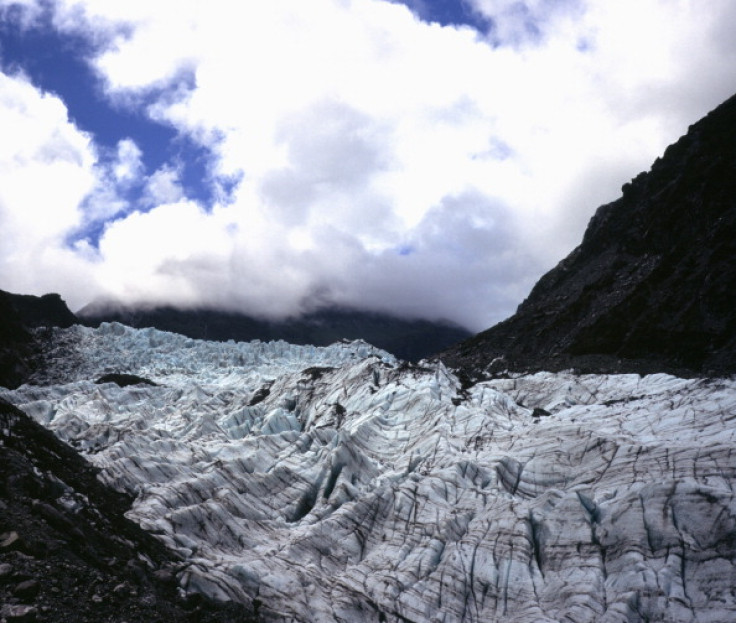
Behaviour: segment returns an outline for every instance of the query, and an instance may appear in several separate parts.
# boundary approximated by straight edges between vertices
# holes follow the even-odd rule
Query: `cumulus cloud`
[[[141,159],[142,153],[136,144],[132,139],[128,138],[119,142],[117,148],[116,161],[112,168],[112,172],[117,183],[123,185],[133,183],[140,178],[142,172],[144,167]]]
[[[146,182],[145,199],[150,205],[157,205],[174,203],[178,202],[184,198],[185,194],[181,184],[180,175],[179,171],[170,166],[164,166],[152,174]]]
[[[110,104],[167,125],[208,153],[205,180],[216,199],[207,206],[187,194],[178,161],[147,172],[135,137],[122,137],[114,153],[106,153],[68,121],[62,101],[40,92],[21,77],[3,75],[0,106],[27,125],[1,147],[3,169],[19,179],[50,181],[29,191],[21,182],[0,190],[0,219],[13,225],[14,242],[1,253],[2,287],[19,290],[63,289],[61,285],[18,277],[18,249],[35,244],[64,258],[63,294],[79,307],[93,294],[140,301],[214,305],[280,316],[331,303],[426,317],[446,317],[480,330],[510,314],[537,278],[577,244],[588,218],[599,204],[616,198],[621,185],[642,170],[691,124],[736,88],[736,49],[729,27],[736,14],[731,0],[711,0],[707,12],[694,0],[673,3],[665,0],[467,0],[488,27],[482,31],[427,23],[404,5],[380,0],[246,3],[179,1],[58,0],[52,3],[54,28],[92,41],[89,61]],[[46,265],[28,253],[22,259],[38,275]],[[32,21],[34,2],[26,1],[25,21]],[[0,10],[17,3],[0,0]]]
[[[79,225],[82,218],[80,205],[95,186],[94,168],[95,152],[89,137],[77,130],[68,120],[65,106],[58,98],[40,92],[22,75],[10,76],[0,73],[0,180],[0,227],[3,233],[2,251],[0,255],[0,282],[4,288],[19,291],[50,291],[75,285],[87,271],[83,261],[64,245],[64,235]]]
[[[585,5],[584,0],[468,0],[473,9],[487,20],[488,28],[487,36],[494,45],[504,45],[521,46],[529,44],[539,44],[548,36],[569,25],[565,21],[580,18],[584,11]]]
[[[89,172],[96,182],[79,206],[78,213],[78,226],[70,233],[73,240],[83,240],[88,232],[103,226],[108,220],[129,212],[131,208],[128,193],[140,185],[144,169],[141,159],[142,152],[133,140],[126,138],[119,141],[114,149],[95,149],[95,161]]]

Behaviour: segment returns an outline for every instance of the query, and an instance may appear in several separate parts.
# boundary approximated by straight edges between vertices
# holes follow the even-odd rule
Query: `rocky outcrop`
[[[29,330],[41,327],[70,327],[78,321],[58,294],[48,294],[40,297],[14,294],[0,290],[0,374],[0,385],[7,387],[16,387],[28,379],[35,366],[35,354],[39,349],[39,336],[34,334]]]
[[[27,378],[31,371],[30,360],[33,350],[33,338],[24,325],[21,318],[12,303],[11,297],[7,292],[0,291],[0,337],[0,385],[7,387],[17,387]]]
[[[114,383],[120,387],[127,387],[133,385],[157,385],[152,381],[133,374],[115,373],[106,373],[95,381],[96,384]]]
[[[639,372],[672,371],[681,374],[709,375],[736,373],[736,262],[736,97],[732,97],[693,126],[654,163],[650,170],[624,185],[622,198],[599,208],[589,224],[581,245],[537,283],[530,294],[511,318],[439,355],[447,364],[463,372],[470,381],[503,370],[558,370],[567,368],[600,372],[635,371]]]
[[[470,336],[470,331],[448,322],[437,322],[415,319],[404,319],[384,314],[343,309],[326,309],[279,321],[257,318],[240,313],[206,309],[183,310],[169,307],[141,308],[137,309],[109,303],[97,302],[77,312],[85,325],[95,327],[102,322],[119,322],[135,328],[151,327],[184,335],[192,338],[219,341],[283,340],[291,344],[325,346],[343,339],[362,339],[405,360],[417,361]]]
[[[66,328],[78,323],[78,319],[69,309],[59,294],[51,293],[40,296],[13,294],[5,292],[4,295],[19,315],[24,325],[29,328],[48,327],[57,327]]]

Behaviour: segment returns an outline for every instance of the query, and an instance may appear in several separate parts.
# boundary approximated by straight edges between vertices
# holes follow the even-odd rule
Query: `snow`
[[[78,327],[55,331],[46,355],[57,363],[42,377],[4,396],[82,451],[101,468],[105,481],[138,496],[130,516],[192,562],[180,575],[181,587],[235,600],[260,599],[267,620],[308,622],[413,621],[417,622],[558,621],[736,621],[736,505],[732,488],[736,475],[736,381],[732,379],[681,379],[671,376],[540,374],[487,381],[463,392],[456,377],[440,364],[410,366],[360,341],[321,348],[274,343],[207,343],[149,329],[135,330],[112,323],[95,330]],[[96,385],[93,380],[108,372],[132,373],[156,381],[157,386]],[[544,408],[550,416],[534,417],[534,408]]]

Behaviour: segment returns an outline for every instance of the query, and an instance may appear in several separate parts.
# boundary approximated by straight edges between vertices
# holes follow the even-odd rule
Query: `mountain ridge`
[[[439,358],[473,380],[505,370],[524,371],[575,369],[581,372],[671,372],[682,376],[730,374],[736,372],[736,309],[732,299],[736,286],[736,269],[732,263],[736,253],[736,95],[697,122],[646,171],[623,186],[621,198],[600,207],[590,221],[580,245],[540,279],[514,315],[487,330],[440,353]]]

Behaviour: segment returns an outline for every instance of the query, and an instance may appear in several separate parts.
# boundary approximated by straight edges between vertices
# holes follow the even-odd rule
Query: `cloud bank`
[[[0,79],[0,225],[4,234],[0,255],[0,289],[35,293],[59,290],[74,309],[101,295],[126,301],[215,306],[280,317],[330,303],[413,316],[450,319],[479,331],[511,314],[536,279],[573,248],[597,205],[617,198],[621,185],[649,165],[687,126],[736,91],[736,5],[729,0],[712,0],[706,9],[694,0],[550,1],[471,0],[469,5],[487,29],[426,23],[406,5],[376,0],[276,0],[266,3],[175,1],[58,0],[50,3],[0,1],[0,18],[18,28],[40,27],[43,14],[57,32],[89,41],[88,60],[109,107],[133,112],[172,129],[206,154],[201,181],[212,200],[204,201],[183,182],[183,164],[175,158],[154,170],[147,168],[141,140],[122,135],[115,149],[105,148],[71,120],[65,102],[35,85],[21,70],[4,65]]]

